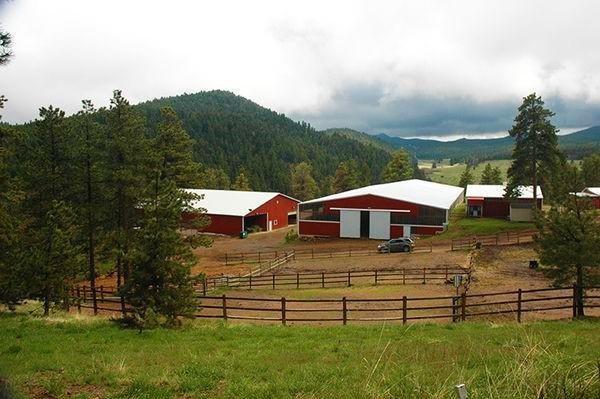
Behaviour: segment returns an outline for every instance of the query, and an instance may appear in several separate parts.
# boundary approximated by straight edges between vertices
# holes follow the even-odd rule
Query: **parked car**
[[[402,252],[410,252],[414,248],[415,244],[413,240],[409,238],[396,238],[379,244],[377,248],[379,253]]]

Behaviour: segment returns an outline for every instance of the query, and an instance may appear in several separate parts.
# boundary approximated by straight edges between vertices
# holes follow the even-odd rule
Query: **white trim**
[[[305,220],[301,219],[297,221],[300,222],[307,222],[324,223],[340,223],[340,221],[336,221],[318,220]]]
[[[408,224],[390,224],[390,226],[406,226],[421,227],[425,227],[440,228],[444,229],[444,226],[442,225],[426,225]]]
[[[405,213],[409,213],[412,211],[408,210],[404,210],[386,209],[382,209],[362,208],[348,208],[332,207],[329,209],[333,210],[346,211],[360,211],[381,212],[388,212]]]

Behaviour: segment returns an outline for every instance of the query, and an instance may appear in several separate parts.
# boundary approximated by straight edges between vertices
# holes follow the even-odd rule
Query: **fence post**
[[[402,307],[403,305],[402,312],[402,319],[403,325],[405,325],[407,321],[407,297],[405,296],[403,296],[402,301]]]
[[[517,244],[520,244],[520,235],[521,234],[517,233]]]
[[[226,296],[224,293],[222,296],[222,308],[223,318],[226,322],[227,320],[227,309],[226,300]]]
[[[100,289],[101,300],[104,300],[104,289],[102,285],[101,284]]]
[[[575,283],[573,286],[573,292],[572,311],[572,316],[574,319],[577,318],[578,313],[577,308],[577,304],[578,300],[577,295],[578,293],[577,286]]]
[[[324,272],[320,273],[322,274],[321,278],[322,284],[322,288],[326,287],[325,286]]]
[[[347,323],[347,306],[346,297],[344,297],[342,298],[342,302],[343,306],[342,307],[343,325],[346,325]]]
[[[296,288],[299,289],[299,273],[296,273]]]
[[[375,284],[376,286],[378,283],[378,270],[376,269],[374,274]]]
[[[352,251],[350,247],[349,252],[349,257],[351,257],[351,256]]]
[[[465,321],[466,317],[466,295],[464,292],[461,297],[461,320],[464,321]]]
[[[404,286],[406,282],[405,269],[404,267],[402,270],[402,274],[403,284]]]
[[[76,293],[77,297],[77,305],[78,311],[80,314],[81,310],[81,303],[80,288],[78,285],[77,287]]]
[[[87,294],[86,287],[84,284],[83,289],[83,301],[86,302],[87,302]]]
[[[445,279],[447,282],[448,278],[448,266],[445,266]]]
[[[311,258],[314,259],[314,248],[311,248]]]
[[[250,274],[249,277],[249,288],[251,291],[252,287],[252,274]]]
[[[225,264],[227,267],[228,263],[228,255],[226,252],[225,257]]]
[[[94,316],[98,314],[98,307],[96,298],[97,298],[96,288],[94,286],[92,289],[93,309]]]
[[[426,268],[423,268],[423,284],[426,284]]]
[[[275,290],[275,275],[273,272],[272,279],[272,289]]]
[[[261,263],[261,253],[262,252],[258,251],[258,263]]]
[[[348,271],[347,280],[347,286],[350,287],[351,285],[351,273],[352,272]]]
[[[518,323],[521,323],[522,302],[522,291],[519,287],[518,291],[517,306],[517,319]]]
[[[285,325],[286,325],[286,301],[285,297],[282,297],[281,300],[281,312],[282,324]]]

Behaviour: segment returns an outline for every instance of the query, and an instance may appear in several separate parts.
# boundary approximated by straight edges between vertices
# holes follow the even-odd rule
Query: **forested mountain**
[[[393,152],[397,147],[375,136],[362,132],[348,128],[332,128],[321,131],[328,135],[340,135],[360,142],[365,144],[369,144],[382,149],[389,152]]]
[[[145,115],[150,132],[155,131],[160,115],[160,107],[171,106],[181,119],[187,131],[196,141],[194,158],[205,166],[223,169],[232,180],[242,169],[249,179],[251,187],[256,190],[274,190],[288,192],[290,184],[290,165],[305,161],[312,165],[314,177],[322,189],[326,178],[333,175],[340,162],[346,160],[355,160],[361,172],[370,177],[370,182],[378,182],[383,168],[390,159],[390,154],[379,146],[370,145],[337,133],[329,134],[318,132],[308,124],[294,121],[283,115],[260,106],[249,100],[226,91],[211,91],[161,98],[134,106]]]
[[[431,159],[454,158],[459,160],[472,159],[485,160],[510,158],[514,141],[510,136],[492,139],[462,139],[445,142],[436,140],[418,139],[408,139],[397,137],[392,137],[385,134],[378,134],[376,138],[396,148],[404,148],[413,153],[420,159]],[[580,159],[584,156],[600,150],[600,126],[596,126],[581,131],[558,137],[560,149],[564,151],[570,159]]]

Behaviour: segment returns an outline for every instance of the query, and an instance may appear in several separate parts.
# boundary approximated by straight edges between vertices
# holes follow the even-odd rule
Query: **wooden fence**
[[[426,267],[420,268],[385,269],[367,269],[339,272],[287,273],[255,276],[251,275],[245,276],[230,276],[210,277],[202,281],[201,292],[205,295],[209,291],[221,288],[256,289],[262,289],[269,288],[274,289],[319,287],[324,288],[334,286],[350,286],[354,284],[424,284],[432,282],[442,282],[447,281],[455,275],[460,275],[464,277],[470,276],[471,270],[455,265],[447,265],[439,267],[431,268]]]
[[[494,246],[516,244],[529,243],[533,242],[536,232],[537,231],[524,231],[522,232],[510,232],[500,233],[493,235],[479,236],[465,237],[467,238],[452,239],[451,244],[451,251],[471,249],[486,246]]]
[[[468,320],[496,318],[511,319],[521,322],[526,314],[537,313],[538,318],[553,319],[577,316],[578,288],[570,287],[532,289],[501,292],[466,294],[458,296],[375,298],[304,299],[236,297],[220,296],[201,296],[197,298],[198,302],[197,318],[207,318],[227,320],[248,320],[246,321],[311,324],[362,322],[400,322],[404,325],[410,321],[450,321],[455,322]],[[123,305],[121,298],[112,293],[105,292],[102,296],[98,296],[97,310],[117,314],[131,312],[130,308]],[[585,288],[583,301],[586,314],[592,316],[600,316],[600,286]],[[74,300],[79,309],[94,309],[89,300],[81,296],[75,296]]]
[[[340,248],[321,249],[307,248],[300,249],[296,248],[292,250],[295,254],[295,259],[321,259],[330,258],[349,257],[368,256],[380,254],[377,250],[375,246],[367,248],[350,248],[346,249]],[[275,259],[287,252],[279,251],[261,251],[257,252],[227,253],[220,259],[227,265],[259,263]],[[431,242],[427,245],[415,246],[409,253],[428,253],[433,251]]]

